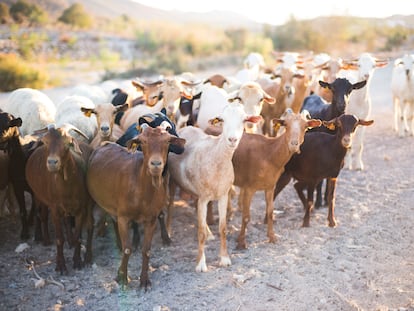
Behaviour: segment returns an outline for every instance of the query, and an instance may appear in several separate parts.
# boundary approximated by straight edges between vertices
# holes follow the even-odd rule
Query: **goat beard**
[[[163,180],[162,175],[156,175],[154,176],[153,174],[152,179],[152,184],[156,189],[160,188],[163,183]]]

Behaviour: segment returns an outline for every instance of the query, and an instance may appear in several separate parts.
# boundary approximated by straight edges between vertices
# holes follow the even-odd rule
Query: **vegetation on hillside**
[[[5,24],[9,29],[7,38],[0,38],[11,41],[6,52],[0,47],[0,53],[16,54],[21,61],[69,62],[74,60],[93,63],[97,67],[106,70],[106,78],[115,75],[121,70],[115,63],[129,62],[128,68],[122,68],[125,77],[125,70],[130,69],[133,76],[137,70],[141,72],[164,74],[176,74],[186,71],[195,71],[216,65],[223,66],[225,62],[230,65],[240,65],[242,57],[253,50],[262,53],[267,61],[272,62],[272,51],[277,50],[324,52],[343,57],[351,57],[363,51],[382,52],[397,50],[412,45],[414,30],[397,23],[391,24],[379,19],[368,19],[345,16],[322,17],[312,20],[297,20],[293,15],[288,22],[280,26],[264,25],[261,31],[253,31],[243,27],[223,29],[208,27],[200,24],[182,25],[165,22],[138,21],[127,15],[115,16],[111,19],[93,16],[85,10],[82,4],[76,2],[67,8],[62,8],[60,15],[53,20],[48,17],[48,9],[24,0],[19,0],[9,5],[0,3],[0,23]],[[122,51],[126,46],[117,49],[107,41],[117,38],[134,43],[129,45],[130,52],[126,57]]]

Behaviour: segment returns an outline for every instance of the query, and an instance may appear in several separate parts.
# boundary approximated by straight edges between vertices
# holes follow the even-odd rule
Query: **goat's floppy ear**
[[[285,126],[286,123],[285,122],[283,119],[279,119],[275,118],[271,120],[271,124],[274,131],[276,133],[278,132],[281,126]]]
[[[368,80],[364,80],[353,84],[352,87],[355,90],[360,89],[366,85],[367,81]]]
[[[245,121],[253,123],[258,123],[263,121],[263,117],[259,115],[260,116],[250,116],[246,117]]]
[[[322,125],[322,121],[318,119],[312,119],[307,121],[307,127],[310,128],[320,127]]]
[[[334,120],[327,121],[323,120],[325,121],[322,121],[323,125],[330,130],[333,130],[331,131],[335,130],[336,126],[335,123],[336,119],[332,119]]]
[[[169,151],[178,154],[180,154],[184,152],[184,146],[186,142],[186,140],[182,138],[177,137],[173,135],[171,135],[170,142],[170,146]]]
[[[367,126],[369,126],[373,124],[374,122],[374,120],[361,120],[361,118],[358,122],[358,125]]]
[[[91,108],[89,108],[81,107],[81,111],[83,112],[86,117],[91,117],[92,113],[95,113],[95,110]]]
[[[330,85],[329,83],[322,80],[319,80],[319,83],[321,87],[325,88],[330,89]]]
[[[116,106],[115,105],[116,111],[116,113],[121,111],[125,111],[127,110],[129,106],[128,103],[124,103],[124,104]]]
[[[231,103],[235,101],[236,100],[238,100],[241,104],[241,99],[238,95],[238,90],[235,95],[234,93],[234,96],[231,96],[228,98],[228,102]]]
[[[77,154],[81,155],[82,153],[81,148],[80,150],[79,144],[75,138],[72,138],[70,142],[70,145]]]
[[[10,119],[9,126],[10,127],[20,127],[22,124],[22,119],[19,117],[11,120]]]
[[[207,122],[211,125],[215,126],[219,126],[225,121],[221,118],[219,117],[215,117],[217,118],[211,119]]]
[[[127,141],[126,144],[126,146],[129,152],[134,152],[136,151],[138,147],[141,142],[140,138],[138,137],[141,135],[137,135],[139,136],[136,136],[132,139]]]

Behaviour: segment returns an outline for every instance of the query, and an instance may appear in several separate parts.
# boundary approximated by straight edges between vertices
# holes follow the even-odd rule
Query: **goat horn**
[[[89,140],[89,137],[84,133],[76,127],[73,125],[68,123],[64,123],[60,128],[62,129],[70,136],[69,131],[72,130],[76,132],[82,136],[87,140]]]

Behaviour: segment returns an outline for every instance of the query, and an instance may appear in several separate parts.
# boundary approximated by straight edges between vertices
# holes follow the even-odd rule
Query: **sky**
[[[240,14],[260,23],[266,23],[276,25],[283,24],[289,20],[292,15],[297,19],[308,19],[320,16],[339,15],[343,15],[363,17],[387,17],[396,14],[409,15],[414,14],[414,0],[403,0],[381,1],[383,2],[368,0],[342,0],[338,1],[332,0],[287,0],[284,4],[284,1],[268,0],[240,1],[236,2],[229,0],[226,1],[220,0],[135,0],[133,1],[149,6],[166,10],[178,10],[188,12],[206,12],[214,10],[219,10],[232,11]]]

